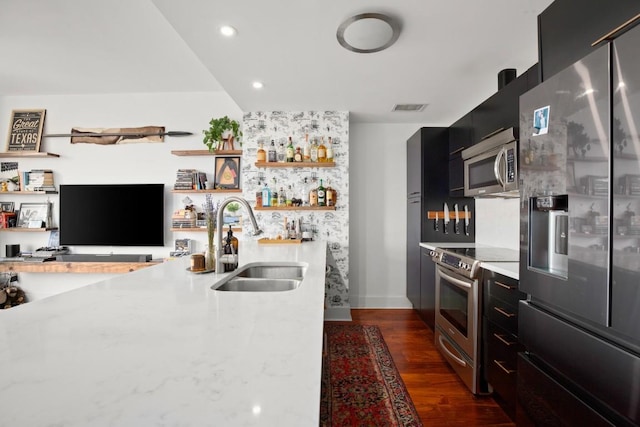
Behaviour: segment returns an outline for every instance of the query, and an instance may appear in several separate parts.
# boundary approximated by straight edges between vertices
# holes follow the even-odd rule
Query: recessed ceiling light
[[[231,26],[226,25],[221,27],[220,28],[220,33],[226,37],[230,37],[234,36],[237,32],[235,28]]]
[[[263,84],[262,82],[258,81],[254,81],[252,84],[253,88],[256,89],[262,89],[264,85]]]

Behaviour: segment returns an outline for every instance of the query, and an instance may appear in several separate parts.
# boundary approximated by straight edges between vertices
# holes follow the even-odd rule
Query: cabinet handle
[[[450,156],[454,155],[462,151],[468,147],[462,147],[460,148],[455,150],[449,153]]]
[[[454,188],[450,188],[450,191],[453,191],[464,190],[464,187],[458,187]]]
[[[612,40],[615,35],[633,23],[640,18],[640,13],[612,30],[592,43],[591,46],[593,47],[605,40]]]
[[[510,346],[516,344],[516,342],[508,341],[501,335],[496,333],[493,333],[493,336],[503,343],[507,346]]]
[[[504,310],[499,307],[493,307],[495,311],[496,311],[500,313],[506,317],[508,318],[515,317],[515,315],[514,313],[510,313]]]
[[[494,359],[493,362],[506,373],[509,374],[515,373],[517,371],[506,368],[502,363],[504,362],[499,361]]]
[[[512,290],[516,288],[516,286],[511,286],[498,281],[494,281],[495,284],[503,288],[510,290]]]

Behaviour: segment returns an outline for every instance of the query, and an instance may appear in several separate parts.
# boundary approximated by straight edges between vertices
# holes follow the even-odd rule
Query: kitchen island
[[[2,424],[14,426],[54,425],[75,426],[146,426],[169,425],[192,426],[318,426],[319,419],[326,242],[280,245],[265,245],[242,240],[239,253],[239,265],[260,261],[291,261],[308,263],[304,280],[296,290],[281,292],[225,292],[212,290],[211,286],[226,277],[228,273],[195,274],[188,271],[189,259],[173,260],[0,312],[0,383]]]

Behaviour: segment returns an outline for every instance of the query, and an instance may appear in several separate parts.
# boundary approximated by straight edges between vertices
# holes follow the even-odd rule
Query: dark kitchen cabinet
[[[464,177],[463,162],[461,154],[462,151],[474,144],[473,123],[473,114],[470,112],[453,124],[449,129],[449,194],[453,197],[460,197],[464,196]]]
[[[478,142],[497,130],[511,128],[511,127],[518,128],[520,119],[519,114],[519,97],[524,93],[530,89],[529,85],[530,75],[537,75],[537,65],[535,65],[528,70],[509,83],[473,110],[474,143]]]
[[[427,211],[442,211],[445,201],[451,209],[455,203],[468,205],[472,213],[475,209],[475,200],[466,198],[462,200],[449,197],[448,161],[449,155],[449,129],[440,127],[436,128],[425,128],[420,129],[407,140],[407,221],[406,248],[407,268],[406,272],[407,288],[407,297],[418,312],[424,314],[423,301],[430,301],[431,295],[421,295],[421,253],[420,242],[473,242],[475,238],[475,215],[472,215],[470,223],[470,235],[466,237],[465,233],[456,234],[451,231],[447,234],[443,234],[442,218],[440,219],[439,230],[434,230],[434,221],[427,218]]]
[[[636,0],[618,0],[611,2],[599,0],[556,0],[538,16],[539,62],[541,66],[541,77],[543,81],[569,66],[593,51],[597,47],[592,47],[592,43],[633,17],[640,13],[640,3]]]
[[[429,249],[423,248],[421,249],[420,264],[420,275],[421,279],[420,284],[420,305],[418,312],[423,321],[434,331],[435,325],[435,262],[432,260]]]
[[[483,342],[484,362],[483,371],[485,379],[493,388],[495,399],[510,417],[514,420],[516,416],[517,384],[517,353],[523,349],[518,341],[518,301],[526,298],[526,295],[518,290],[518,280],[487,270],[483,271],[483,306]]]

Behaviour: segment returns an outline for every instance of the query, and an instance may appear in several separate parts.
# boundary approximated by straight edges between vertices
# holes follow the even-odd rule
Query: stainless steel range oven
[[[510,262],[518,261],[518,252],[510,249],[482,247],[484,248],[437,248],[429,253],[436,264],[435,288],[436,298],[435,345],[463,381],[474,394],[483,394],[488,392],[488,387],[481,377],[481,356],[480,345],[481,335],[482,271],[480,267],[481,261]]]

